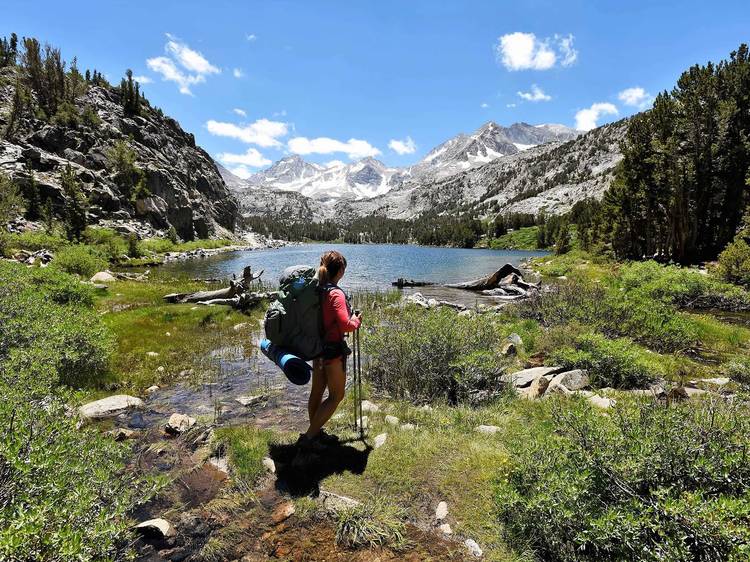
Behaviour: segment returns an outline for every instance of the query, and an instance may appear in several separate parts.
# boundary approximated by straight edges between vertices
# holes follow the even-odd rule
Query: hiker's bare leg
[[[312,420],[306,434],[310,438],[315,437],[326,422],[332,417],[337,407],[344,397],[346,376],[343,362],[338,360],[324,366],[327,380],[328,394],[325,400],[321,403]]]
[[[327,379],[322,359],[315,359],[313,362],[313,368],[312,383],[309,400],[308,401],[308,411],[310,423],[311,423],[323,400],[323,395],[327,385]]]

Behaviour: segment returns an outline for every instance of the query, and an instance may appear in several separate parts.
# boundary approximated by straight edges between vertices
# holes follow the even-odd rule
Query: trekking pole
[[[361,353],[360,334],[360,330],[358,327],[355,333],[356,341],[356,346],[358,350],[358,371],[357,375],[358,385],[359,407],[360,435],[361,439],[364,439],[363,415],[362,404],[362,390]]]
[[[354,406],[354,428],[356,432],[357,427],[358,413],[358,406],[356,378],[357,352],[356,344],[356,340],[354,335],[352,335],[352,390]]]

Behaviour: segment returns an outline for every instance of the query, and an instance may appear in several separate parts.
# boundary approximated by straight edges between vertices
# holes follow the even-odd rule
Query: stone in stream
[[[177,534],[176,531],[169,521],[162,518],[156,518],[140,523],[135,526],[136,531],[147,537],[152,538],[163,539],[175,536]]]
[[[114,440],[119,442],[137,437],[136,436],[137,432],[133,430],[125,428],[116,428],[106,432],[106,435],[111,436]]]
[[[380,407],[376,404],[368,400],[363,400],[361,403],[361,407],[363,412],[374,413],[379,411]]]
[[[241,396],[236,398],[236,401],[243,406],[247,407],[255,405],[265,400],[267,396],[260,394],[262,395],[255,395]]]
[[[116,281],[115,277],[111,272],[107,271],[100,271],[95,274],[90,278],[90,282],[97,284],[98,283],[110,283]]]
[[[536,367],[534,368],[526,369],[510,374],[502,375],[500,380],[504,383],[509,384],[517,388],[527,386],[536,379],[540,377],[557,373],[561,371],[561,367]]]
[[[444,501],[440,501],[437,506],[435,512],[435,519],[438,521],[442,521],[447,517],[448,513],[448,504]]]
[[[492,435],[500,431],[500,427],[492,425],[479,425],[474,429],[479,433],[487,435]]]
[[[453,532],[451,527],[449,523],[445,523],[438,526],[439,530],[445,535],[452,535]]]
[[[386,415],[385,418],[385,422],[390,425],[394,426],[398,426],[399,424],[399,418],[395,416],[391,415]]]
[[[374,449],[377,449],[384,445],[387,439],[388,434],[386,433],[381,433],[374,438],[373,445]]]
[[[147,395],[151,395],[152,394],[160,389],[160,387],[156,385],[152,385],[145,390],[145,394]]]
[[[114,395],[82,405],[79,409],[79,414],[86,420],[101,419],[115,417],[120,414],[128,412],[134,409],[142,409],[145,403],[139,398],[127,395]]]
[[[483,553],[482,549],[479,546],[473,539],[467,539],[464,544],[472,555],[477,558],[482,557]]]
[[[177,413],[173,413],[168,420],[164,429],[169,433],[174,435],[178,435],[187,431],[196,424],[196,419],[186,415]]]

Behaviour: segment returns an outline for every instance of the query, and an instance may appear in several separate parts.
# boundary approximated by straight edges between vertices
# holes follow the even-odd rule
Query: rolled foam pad
[[[260,343],[260,348],[262,352],[282,370],[287,378],[293,383],[297,385],[306,385],[310,380],[312,372],[312,368],[307,362],[283,349],[276,346],[267,339],[263,339]]]

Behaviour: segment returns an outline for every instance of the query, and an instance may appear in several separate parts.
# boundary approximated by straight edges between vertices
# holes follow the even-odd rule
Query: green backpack
[[[323,350],[321,301],[319,287],[315,267],[299,265],[288,268],[281,274],[277,300],[271,304],[265,315],[264,326],[266,337],[275,345],[283,348],[304,360],[310,360],[321,355]]]

